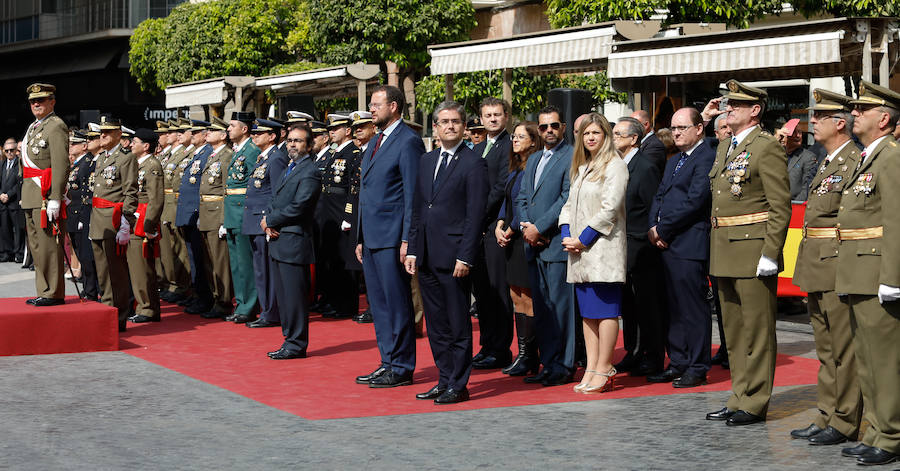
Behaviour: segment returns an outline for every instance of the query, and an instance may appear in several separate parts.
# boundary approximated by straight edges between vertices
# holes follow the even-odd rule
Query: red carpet
[[[66,297],[66,303],[58,306],[37,307],[26,304],[26,298],[0,298],[0,356],[34,354],[68,353],[118,350],[119,342],[116,309],[94,302],[80,302],[76,296]]]
[[[473,371],[469,386],[472,400],[457,405],[437,406],[430,401],[417,401],[413,395],[428,389],[436,383],[437,376],[426,338],[417,341],[417,366],[413,386],[388,389],[372,389],[354,382],[355,376],[370,372],[379,362],[372,324],[359,325],[348,319],[333,320],[314,315],[311,319],[309,357],[305,359],[278,361],[267,359],[266,352],[279,348],[282,340],[280,328],[251,329],[218,320],[210,321],[182,313],[176,305],[163,307],[162,323],[131,325],[120,341],[124,352],[279,409],[309,419],[328,419],[448,411],[712,391],[730,390],[729,372],[715,366],[710,373],[708,385],[686,390],[675,390],[668,384],[648,384],[644,378],[631,378],[624,374],[617,377],[616,389],[610,393],[588,395],[573,393],[572,385],[548,388],[523,383],[521,378],[512,378],[495,371]],[[779,355],[775,386],[815,384],[818,365],[816,360]],[[621,357],[624,353],[619,349],[616,356]]]

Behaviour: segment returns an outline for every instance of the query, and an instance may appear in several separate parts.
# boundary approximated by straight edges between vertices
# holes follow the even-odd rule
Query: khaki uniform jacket
[[[194,146],[184,147],[182,146],[177,149],[170,152],[169,156],[165,160],[161,161],[164,177],[165,204],[161,217],[161,221],[170,223],[174,222],[176,213],[177,203],[176,194],[181,181],[181,176],[184,172],[184,168],[189,162],[185,162],[187,156],[191,155]]]
[[[50,192],[47,199],[61,201],[65,193],[70,165],[68,157],[68,129],[64,122],[55,113],[51,112],[39,124],[30,126],[22,142],[23,150],[38,168],[43,169],[52,168]],[[41,208],[43,199],[41,193],[40,185],[35,183],[32,178],[24,178],[21,194],[21,209]],[[24,168],[23,159],[19,159],[21,170]]]
[[[137,160],[135,156],[118,145],[112,155],[101,154],[96,162],[93,178],[93,198],[102,198],[113,203],[124,202],[122,214],[133,229],[135,221],[134,214],[137,208]],[[89,237],[92,240],[110,239],[115,237],[117,230],[114,225],[112,216],[115,208],[100,208],[95,206],[92,210]]]
[[[840,245],[836,238],[808,238],[805,234],[806,227],[817,228],[835,227],[843,191],[851,186],[850,178],[860,160],[859,149],[850,140],[826,166],[824,160],[811,181],[804,221],[804,237],[800,243],[795,270],[792,282],[805,291],[810,292],[834,291],[837,262]]]
[[[842,240],[839,251],[835,291],[840,294],[876,295],[880,284],[896,287],[900,285],[900,200],[900,147],[893,137],[888,134],[853,173],[843,191],[841,203],[838,213],[838,226],[839,230],[869,228],[883,226],[884,237],[860,240]]]
[[[624,282],[626,275],[626,260],[627,256],[625,195],[629,176],[628,168],[623,159],[615,157],[607,164],[604,176],[596,181],[591,181],[596,174],[585,175],[586,165],[579,167],[577,176],[571,181],[568,198],[561,210],[558,220],[558,226],[569,224],[571,236],[577,238],[588,225],[602,235],[593,244],[578,254],[569,253],[567,263],[567,282],[572,283],[605,282]]]
[[[137,178],[137,196],[138,204],[146,203],[147,207],[144,224],[144,230],[146,234],[159,233],[159,229],[160,219],[164,204],[164,180],[162,167],[159,161],[155,158],[151,156],[138,165]],[[131,239],[141,239],[133,234]]]
[[[224,202],[226,173],[230,165],[233,152],[229,145],[223,145],[221,149],[209,156],[202,174],[199,191],[200,195],[199,212],[197,226],[199,231],[217,231],[224,222]],[[210,197],[214,198],[204,202]]]
[[[738,145],[728,157],[729,140],[723,140],[718,147],[716,159],[709,174],[712,197],[711,215],[714,219],[710,240],[710,274],[714,276],[742,278],[754,278],[761,254],[777,262],[780,270],[783,266],[783,250],[791,215],[790,191],[785,151],[773,137],[756,126]],[[743,155],[750,161],[740,186],[740,195],[732,195],[732,183],[726,176],[728,164]],[[716,227],[715,218],[758,213],[768,211],[768,221],[751,224],[726,227]]]

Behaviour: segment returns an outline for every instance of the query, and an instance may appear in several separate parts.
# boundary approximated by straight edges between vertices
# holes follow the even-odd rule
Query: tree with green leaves
[[[776,14],[782,10],[782,0],[762,0],[743,2],[737,2],[725,0],[545,0],[547,7],[547,14],[551,25],[555,28],[581,25],[587,23],[598,23],[615,20],[647,20],[661,11],[669,12],[665,24],[675,24],[683,22],[719,22],[738,27],[748,27],[752,21],[771,14]]]

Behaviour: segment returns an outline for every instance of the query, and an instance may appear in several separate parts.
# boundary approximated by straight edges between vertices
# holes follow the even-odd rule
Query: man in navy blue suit
[[[316,167],[307,151],[312,148],[313,138],[310,129],[304,125],[294,125],[286,138],[290,163],[278,182],[273,182],[274,193],[265,214],[259,223],[268,240],[269,252],[278,285],[278,303],[283,334],[285,339],[280,349],[268,353],[269,357],[276,360],[306,358],[309,339],[308,299],[309,289],[309,267],[315,260],[313,237],[314,212],[321,187]]]
[[[563,250],[558,222],[559,214],[569,195],[569,174],[573,148],[563,140],[565,129],[560,110],[551,105],[541,110],[539,117],[539,130],[546,146],[529,157],[516,201],[516,208],[523,236],[527,244],[525,248],[528,262],[541,361],[544,369],[537,375],[524,378],[526,383],[540,383],[545,386],[554,386],[571,382],[575,364],[575,325],[574,302],[571,285],[566,282],[567,255]]]
[[[470,269],[478,257],[488,192],[488,170],[484,160],[461,142],[465,125],[465,110],[458,102],[448,101],[440,104],[432,117],[442,145],[422,157],[415,189],[408,250],[405,263],[407,272],[411,275],[418,273],[432,354],[439,371],[438,384],[425,393],[417,394],[417,399],[434,400],[434,404],[450,404],[469,400],[467,385],[472,367],[472,323],[468,312],[469,298]]]
[[[703,123],[699,112],[693,108],[682,108],[673,115],[671,127],[676,145],[682,151],[669,160],[650,211],[650,227],[648,237],[662,252],[670,312],[667,346],[670,363],[667,369],[659,375],[666,381],[672,381],[675,388],[695,387],[705,383],[711,360],[711,319],[710,306],[706,299],[709,252],[710,212],[711,198],[708,175],[715,158],[715,152],[708,146],[703,144]]]
[[[415,365],[415,335],[409,276],[404,268],[411,222],[414,189],[419,161],[425,151],[423,141],[401,118],[406,99],[399,88],[392,86],[380,86],[373,92],[369,106],[375,124],[381,131],[367,148],[362,158],[359,209],[357,257],[362,263],[367,285],[367,295],[372,314],[381,361],[380,366],[370,373],[356,378],[356,382],[375,388],[383,388],[410,385]]]

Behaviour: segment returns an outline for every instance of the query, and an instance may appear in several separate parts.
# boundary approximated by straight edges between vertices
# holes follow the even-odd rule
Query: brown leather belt
[[[747,225],[768,221],[768,211],[735,216],[727,216],[711,217],[712,228]]]
[[[847,240],[861,240],[883,238],[883,226],[878,226],[869,228],[847,229],[837,228],[836,230],[838,239],[842,241]]]

